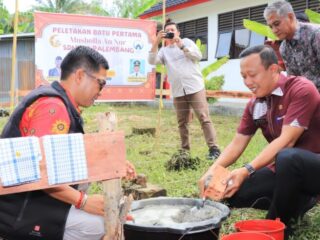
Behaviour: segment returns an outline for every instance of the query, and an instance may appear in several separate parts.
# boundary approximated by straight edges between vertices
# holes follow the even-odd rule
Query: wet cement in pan
[[[135,224],[144,225],[158,226],[169,227],[173,224],[176,224],[190,222],[198,222],[210,219],[211,218],[219,216],[221,213],[218,209],[214,207],[209,205],[205,205],[205,206],[198,209],[196,207],[188,205],[148,205],[141,209],[134,210],[130,214],[134,217]]]

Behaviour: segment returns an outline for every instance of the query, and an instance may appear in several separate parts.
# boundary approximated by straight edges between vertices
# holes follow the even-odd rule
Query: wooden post
[[[105,229],[106,233],[103,239],[104,240],[124,240],[122,228],[119,217],[120,213],[119,207],[120,200],[122,196],[121,185],[121,180],[119,179],[111,179],[113,180],[104,181],[103,184],[103,189],[105,201],[105,208],[104,206],[105,214]]]
[[[16,58],[17,40],[18,22],[19,10],[18,12],[19,7],[18,6],[19,0],[16,0],[15,2],[15,6],[14,25],[14,31],[13,38],[12,53],[11,74],[10,101],[10,113],[12,113],[14,108],[15,92],[15,82],[16,64]]]
[[[105,209],[105,229],[106,233],[103,240],[124,240],[123,229],[122,224],[120,220],[120,201],[122,197],[121,181],[120,177],[116,179],[114,179],[103,181],[103,190],[105,202],[104,211]],[[109,112],[107,113],[101,113],[97,114],[98,125],[99,127],[99,132],[112,131],[116,130],[117,124],[117,119],[115,113]]]
[[[161,123],[161,117],[163,105],[163,90],[164,74],[164,70],[165,68],[163,64],[161,66],[161,76],[160,85],[159,104],[158,117],[156,133],[156,142],[154,146],[154,148],[157,148],[159,144],[159,139]],[[166,12],[166,0],[163,0],[162,3],[162,22],[163,26],[162,27],[164,31],[164,26],[166,22],[165,16]],[[162,39],[162,47],[164,47],[164,39]]]

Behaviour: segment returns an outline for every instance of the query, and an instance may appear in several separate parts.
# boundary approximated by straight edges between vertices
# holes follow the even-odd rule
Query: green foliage
[[[109,12],[102,7],[102,1],[100,0],[93,0],[90,4],[86,4],[89,5],[87,9],[87,12],[85,13],[89,14],[103,16],[108,16],[110,15]]]
[[[269,26],[265,25],[255,21],[247,20],[249,19],[244,19],[243,22],[244,27],[247,29],[259,34],[263,36],[265,36],[273,40],[277,40],[278,39],[273,33]]]
[[[145,0],[141,2],[144,3],[140,6],[137,7],[139,8],[133,9],[133,18],[138,18],[139,16],[140,15],[149,9],[154,5],[159,2],[157,1],[159,0]]]
[[[83,114],[86,120],[85,128],[87,133],[97,131],[97,122],[95,119],[95,113],[111,111],[116,112],[118,119],[118,129],[125,132],[126,137],[125,141],[128,160],[134,163],[138,173],[146,173],[149,183],[160,185],[167,190],[168,196],[175,197],[198,197],[198,188],[197,183],[200,178],[207,170],[211,166],[212,162],[205,159],[208,150],[204,140],[202,131],[198,121],[192,121],[189,126],[191,138],[191,154],[200,158],[200,164],[196,170],[191,169],[180,171],[167,171],[164,165],[168,158],[174,154],[179,147],[180,142],[175,113],[170,109],[163,109],[160,131],[157,139],[151,136],[145,135],[131,135],[132,128],[139,126],[155,126],[158,115],[158,109],[141,105],[140,104],[100,104],[83,110]],[[303,221],[299,225],[296,234],[290,240],[320,240],[320,207],[318,205],[309,212]],[[212,118],[213,123],[217,131],[218,143],[221,149],[224,149],[233,137],[240,119],[238,117],[214,115]],[[250,208],[231,209],[231,215],[224,221],[220,230],[220,235],[227,234],[235,231],[233,226],[236,221],[251,219],[265,219],[266,211],[257,210]],[[247,149],[242,156],[229,170],[242,166],[251,159],[254,159],[257,155],[267,144],[259,130],[253,138]],[[90,193],[97,193],[102,191],[101,185],[95,183],[91,185]],[[0,118],[0,133],[4,124],[10,118]]]
[[[199,122],[195,118],[189,125],[189,129],[191,137],[191,156],[200,158],[200,164],[196,170],[191,169],[180,171],[167,171],[165,167],[165,163],[180,147],[180,140],[177,123],[176,116],[172,109],[163,109],[160,130],[158,138],[155,138],[150,135],[132,135],[132,127],[155,127],[157,123],[158,113],[158,107],[150,107],[143,105],[126,103],[116,104],[106,103],[108,104],[98,104],[89,108],[83,109],[82,116],[86,119],[85,128],[86,133],[98,132],[98,123],[96,120],[96,113],[112,111],[117,114],[118,122],[118,130],[125,132],[126,158],[134,164],[138,173],[143,173],[147,175],[148,182],[162,186],[167,189],[168,195],[177,197],[182,196],[197,196],[198,192],[197,181],[213,162],[206,159],[208,151]],[[219,146],[222,150],[230,142],[235,133],[239,121],[239,117],[213,115],[212,120],[217,132]],[[241,167],[247,159],[253,159],[256,155],[265,145],[264,140],[259,133],[254,139],[248,150],[238,162]],[[10,118],[0,118],[0,133],[4,124]]]
[[[109,12],[103,8],[103,0],[93,0],[89,3],[83,0],[36,0],[37,3],[33,6],[32,11],[19,13],[18,33],[25,32],[34,32],[34,26],[33,11],[37,10],[39,11],[61,13],[75,13],[80,14],[91,15],[110,16]],[[119,14],[113,16],[122,17],[127,17],[136,18],[145,11],[159,1],[155,0],[135,0],[131,1],[121,0],[115,0],[114,4],[115,8]],[[3,0],[0,0],[0,34],[13,33],[13,19],[14,15],[10,15],[8,11],[3,4]]]
[[[206,45],[202,44],[200,39],[197,39],[196,42],[196,44],[202,54],[206,51]]]
[[[144,12],[150,8],[154,5],[160,1],[158,0],[130,0],[132,1],[124,0],[114,0],[113,2],[113,6],[110,12],[111,15],[115,17],[132,18],[137,18]]]
[[[83,1],[81,0],[35,0],[39,3],[38,4],[34,6],[34,10],[37,10],[47,12],[66,13],[78,13],[80,7],[82,11]]]
[[[216,62],[211,63],[205,67],[201,70],[205,84],[205,89],[208,90],[221,90],[222,87],[224,83],[224,76],[215,76],[208,79],[208,76],[212,73],[216,71],[223,65],[228,62],[229,58],[230,57],[226,56],[222,58],[215,61]],[[206,46],[202,44],[200,39],[199,38],[196,42],[197,47],[201,50],[201,48],[204,52]],[[216,101],[215,99],[209,99],[209,102],[212,103]]]
[[[211,74],[213,72],[217,70],[223,65],[227,62],[228,62],[229,58],[228,57],[224,57],[220,59],[219,59],[216,61],[210,64],[204,68],[202,70],[202,74],[205,80],[206,80],[207,76]]]
[[[320,24],[320,14],[310,9],[306,9],[305,12],[306,15],[308,16],[309,20],[311,23]]]
[[[104,16],[109,15],[107,11],[103,9],[102,5],[103,1],[101,0],[94,0],[90,3],[88,3],[82,0],[36,0],[37,4],[33,6],[33,10],[37,10],[46,12],[65,13],[89,14],[94,15],[102,15]]]
[[[264,219],[266,215],[266,211],[249,208],[237,208],[239,209],[233,208],[230,215],[223,224],[221,228],[221,232],[224,234],[229,234],[237,231],[235,229],[234,227],[234,223],[240,221],[254,219]]]
[[[296,229],[293,236],[288,239],[291,240],[316,240],[320,239],[320,230],[319,226],[320,222],[320,207],[318,203],[316,206],[309,211],[307,213],[303,219],[298,221],[299,222],[294,223],[293,227]]]
[[[27,33],[34,32],[34,19],[32,10],[27,12],[21,12],[19,13],[18,28],[18,33]]]
[[[200,158],[196,157],[192,157],[189,151],[181,149],[179,151],[173,154],[173,155],[168,162],[166,162],[165,166],[168,171],[179,171],[187,169],[191,169],[196,170],[200,163]]]
[[[48,12],[67,13],[75,13],[81,14],[100,15],[105,16],[109,15],[107,11],[103,9],[102,5],[103,1],[101,0],[92,0],[91,3],[87,3],[81,0],[36,0],[37,4],[33,6],[33,10],[25,12],[19,12],[18,27],[18,33],[34,32],[34,24],[33,11],[36,10]],[[2,1],[0,1],[0,17],[1,15],[0,24],[0,34],[13,33],[13,23],[14,14],[10,15],[3,5]]]
[[[224,76],[222,75],[218,76],[215,76],[211,78],[209,79],[211,80],[206,80],[205,83],[205,89],[210,90],[221,90],[222,87],[224,83]]]
[[[218,76],[215,76],[209,79],[210,80],[205,80],[205,89],[208,90],[221,90],[223,85],[225,81],[224,80],[224,76],[222,75]],[[212,97],[207,99],[208,103],[214,103],[218,100],[216,98],[212,98]]]
[[[213,162],[206,159],[208,151],[199,122],[195,119],[189,124],[189,128],[191,139],[191,156],[200,158],[200,163],[196,170],[190,169],[179,171],[166,171],[165,164],[180,147],[180,140],[177,123],[176,116],[172,109],[162,109],[160,130],[156,138],[149,135],[132,135],[132,128],[142,128],[156,127],[158,116],[158,108],[148,107],[143,105],[133,104],[100,104],[84,110],[83,115],[87,121],[85,125],[86,132],[97,132],[97,122],[95,119],[95,113],[100,112],[112,111],[116,112],[118,120],[118,129],[125,132],[126,155],[128,160],[134,163],[138,173],[143,173],[147,175],[148,183],[157,184],[163,187],[167,190],[169,196],[197,196],[198,192],[197,181]],[[239,118],[230,116],[227,117],[215,115],[212,119],[217,131],[218,143],[222,150],[234,134]],[[261,145],[257,139],[253,147],[258,149]],[[245,157],[254,159],[248,152]],[[251,149],[250,152],[256,152]]]
[[[4,5],[2,0],[0,2],[0,17],[1,15],[0,22],[0,34],[5,34],[10,33],[12,27],[11,22],[11,17],[8,11]]]

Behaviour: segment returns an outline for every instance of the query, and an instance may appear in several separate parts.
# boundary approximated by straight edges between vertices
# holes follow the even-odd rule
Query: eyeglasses
[[[98,81],[100,92],[106,84],[106,80],[104,79],[100,79],[94,76],[86,71],[84,71],[87,75],[93,79],[97,80],[97,83]]]

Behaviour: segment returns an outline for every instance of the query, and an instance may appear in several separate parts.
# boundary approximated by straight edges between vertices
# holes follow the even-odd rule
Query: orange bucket
[[[275,219],[277,220],[264,220],[266,219],[250,220],[240,221],[235,223],[235,229],[239,232],[258,232],[266,234],[271,236],[276,240],[284,240],[284,234],[285,224],[281,222],[279,218]]]
[[[223,236],[221,240],[276,240],[271,236],[263,233],[255,232],[237,232],[239,233],[234,233],[224,236]]]

